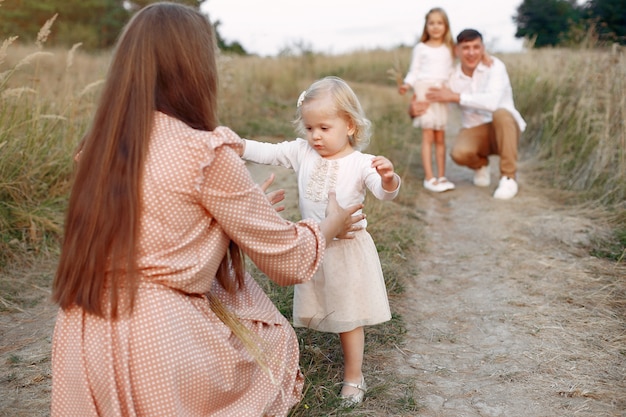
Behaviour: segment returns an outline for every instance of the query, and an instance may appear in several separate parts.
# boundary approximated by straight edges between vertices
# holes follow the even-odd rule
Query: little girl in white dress
[[[274,144],[246,140],[243,158],[252,162],[281,166],[293,169],[297,173],[300,211],[303,218],[322,219],[325,215],[329,191],[335,191],[338,203],[344,207],[363,203],[367,188],[379,200],[392,200],[398,195],[401,180],[394,170],[393,165],[387,158],[359,152],[369,143],[370,122],[365,116],[359,101],[352,89],[338,77],[327,77],[313,83],[298,99],[295,124],[298,131],[306,138]],[[310,281],[295,286],[293,313],[294,326],[339,334],[344,356],[344,379],[341,394],[345,405],[351,406],[361,402],[366,391],[362,370],[364,343],[364,326],[377,324],[390,320],[391,316],[384,279],[376,247],[369,233],[365,230],[367,223],[365,218],[353,232],[328,244],[322,264]]]

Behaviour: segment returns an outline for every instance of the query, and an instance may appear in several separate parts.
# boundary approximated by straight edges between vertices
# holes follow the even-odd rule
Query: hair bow
[[[298,108],[302,105],[306,95],[307,91],[305,89],[300,95],[297,101],[297,108]]]

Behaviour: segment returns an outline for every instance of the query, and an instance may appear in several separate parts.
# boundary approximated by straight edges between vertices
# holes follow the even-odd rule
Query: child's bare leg
[[[364,331],[363,327],[359,327],[353,330],[339,334],[344,358],[344,381],[360,384],[362,380],[362,368],[364,352]],[[357,394],[359,390],[354,387],[344,385],[341,391],[341,395],[346,396]]]
[[[422,129],[422,139],[421,152],[422,162],[424,170],[425,176],[425,180],[429,180],[434,177],[432,166],[432,146],[435,140],[435,131],[431,129]]]
[[[445,165],[446,155],[445,134],[445,130],[433,130],[433,139],[435,146],[435,156],[437,167],[438,177],[445,177]]]

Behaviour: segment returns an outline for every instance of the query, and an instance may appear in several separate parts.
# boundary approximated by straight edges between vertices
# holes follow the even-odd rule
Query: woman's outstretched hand
[[[275,209],[278,212],[285,211],[285,205],[276,206],[275,205],[281,202],[285,199],[285,189],[279,189],[271,192],[266,192],[269,186],[273,183],[275,179],[275,175],[272,173],[260,186],[266,194],[266,196],[271,205],[275,206]]]
[[[354,214],[363,208],[363,204],[358,204],[344,208],[339,205],[336,199],[336,192],[330,191],[328,197],[328,204],[325,212],[326,216],[320,223],[320,228],[327,242],[334,238],[349,239],[354,238],[354,233],[364,227],[356,225],[367,216],[363,213]],[[281,202],[285,199],[285,189],[281,189],[270,192],[266,192],[266,196],[271,205],[275,205]],[[275,175],[272,173],[260,186],[265,193],[269,187],[275,180]],[[278,213],[282,211],[286,208],[283,205],[274,207]]]
[[[326,210],[326,218],[320,222],[320,227],[327,241],[327,242],[336,237],[338,238],[349,239],[354,237],[354,232],[362,229],[362,226],[355,225],[366,217],[364,213],[354,214],[363,208],[363,204],[358,204],[344,208],[339,205],[336,199],[336,192],[330,191],[328,195],[328,204]]]

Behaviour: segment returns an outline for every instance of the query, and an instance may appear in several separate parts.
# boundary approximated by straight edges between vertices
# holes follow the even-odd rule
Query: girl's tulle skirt
[[[413,127],[421,127],[422,129],[445,130],[448,116],[448,107],[447,103],[431,102],[425,114],[419,117],[413,118]],[[440,81],[418,81],[414,87],[414,91],[417,96],[418,101],[427,101],[426,94],[429,88],[434,87],[441,87],[445,84]]]
[[[361,326],[378,324],[392,319],[383,274],[376,247],[370,235],[366,230],[357,232],[354,239],[333,240],[326,248],[323,263],[310,281],[294,286],[294,326],[311,328],[320,331],[338,333],[346,332]]]

